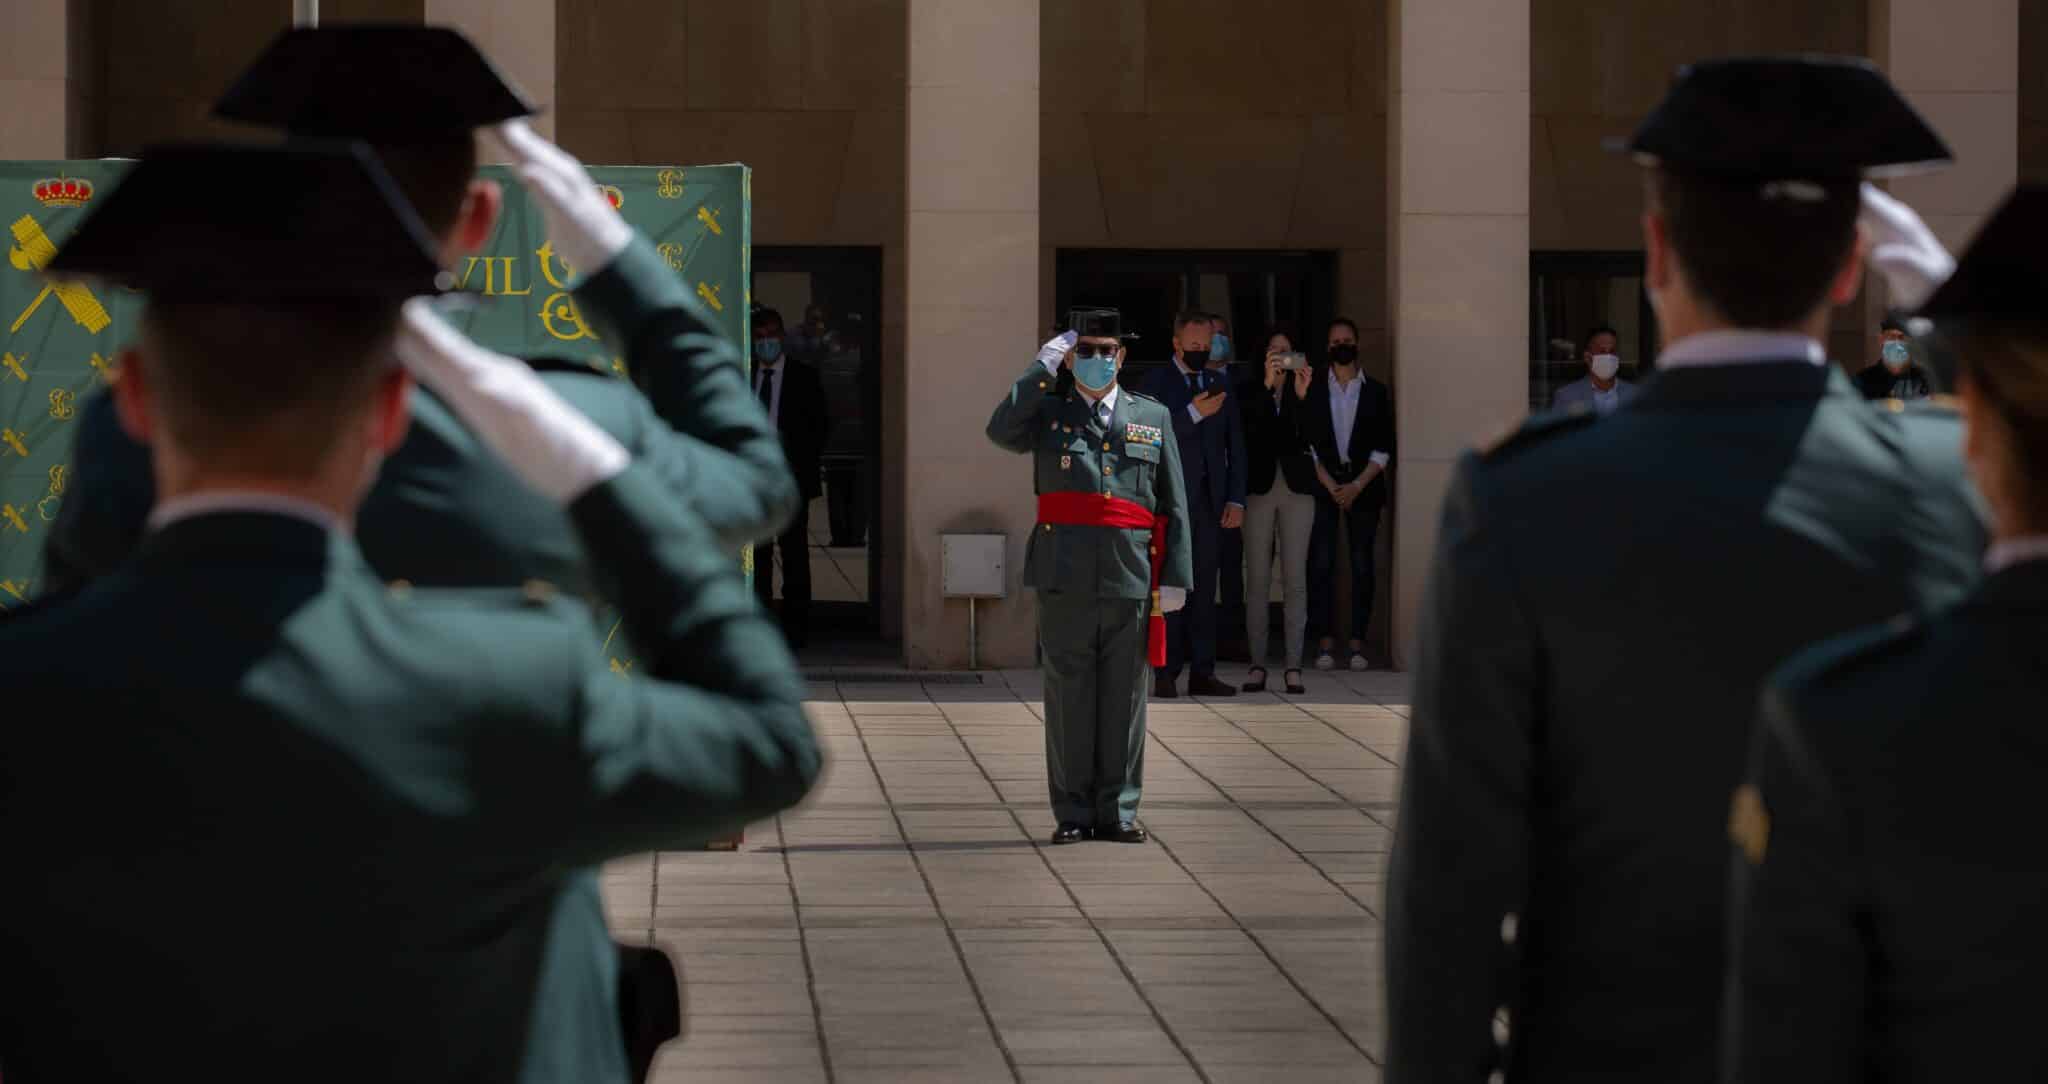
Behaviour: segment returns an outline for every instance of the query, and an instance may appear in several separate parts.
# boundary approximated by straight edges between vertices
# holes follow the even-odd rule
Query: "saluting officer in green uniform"
[[[1947,161],[1939,139],[1867,60],[1753,57],[1691,66],[1637,132],[1629,148],[1646,167],[1646,282],[1664,340],[1654,376],[1619,410],[1541,416],[1489,450],[1463,457],[1450,477],[1418,637],[1412,720],[1387,888],[1388,1084],[1444,1080],[1633,1080],[1701,1084],[1715,1080],[1726,933],[1726,828],[1729,797],[1741,775],[1757,693],[1770,670],[1810,642],[1919,605],[1956,597],[1975,580],[1985,532],[1962,468],[1958,419],[1940,408],[1874,409],[1822,347],[1834,308],[1853,300],[1867,271],[1947,258],[1916,218],[1887,219],[1859,195],[1862,177]]]
[[[1950,277],[1920,310],[1959,359],[1958,397],[1967,428],[1966,457],[1992,512],[1995,540],[1985,556],[1986,579],[1961,601],[1851,634],[1806,651],[1774,676],[1765,694],[1747,781],[1733,800],[1735,939],[1727,1080],[1763,1084],[1851,1081],[2036,1081],[2048,1079],[2048,1046],[2041,1041],[2038,1012],[2048,952],[2040,902],[2048,896],[2048,842],[2039,829],[2040,784],[2048,769],[2048,382],[2048,281],[2040,245],[2048,233],[2048,187],[2022,187],[1980,230]]]
[[[618,439],[704,521],[727,552],[777,532],[797,508],[798,493],[773,427],[748,390],[736,346],[715,332],[699,303],[647,240],[626,225],[573,158],[518,124],[504,131],[511,160],[543,211],[553,251],[576,268],[575,302],[626,362],[632,384],[573,361],[534,361],[549,386]],[[439,243],[444,265],[484,246],[496,226],[502,198],[496,184],[476,179],[477,129],[525,117],[534,111],[465,36],[449,27],[343,24],[287,30],[266,49],[215,107],[221,118],[279,128],[294,138],[363,139],[373,147]],[[487,586],[542,579],[582,598],[597,594],[576,535],[560,510],[532,495],[427,388],[415,390],[409,437],[386,464],[362,511],[356,536],[372,563],[384,576],[426,586]],[[68,493],[46,542],[46,584],[57,591],[109,571],[134,551],[153,497],[148,449],[121,432],[108,395],[91,400],[81,413]]]
[[[0,1068],[9,1080],[271,1079],[625,1083],[630,1072],[620,1023],[619,958],[587,887],[597,864],[726,832],[798,802],[820,767],[794,661],[701,520],[613,439],[520,362],[483,351],[440,320],[425,301],[440,269],[429,236],[366,149],[218,146],[148,152],[57,253],[52,275],[94,274],[149,293],[138,342],[123,349],[115,393],[122,425],[151,444],[158,497],[140,551],[119,569],[70,595],[44,596],[0,622],[0,684],[8,694],[0,751],[0,852],[8,857],[0,910]],[[643,680],[620,681],[600,658],[584,609],[542,589],[395,590],[367,565],[349,530],[380,459],[402,440],[410,381],[395,359],[428,385],[536,496],[562,508],[647,657]]]
[[[1135,814],[1141,797],[1147,688],[1152,666],[1164,663],[1164,613],[1181,608],[1193,576],[1188,513],[1179,459],[1166,406],[1117,386],[1116,375],[1125,353],[1115,312],[1077,312],[1074,328],[1049,342],[996,408],[986,428],[990,439],[1005,450],[1033,455],[1039,515],[1028,545],[1023,584],[1038,591],[1039,638],[1045,671],[1045,725],[1051,805],[1058,825],[1051,842],[1065,845],[1089,838],[1139,844],[1147,837]]]

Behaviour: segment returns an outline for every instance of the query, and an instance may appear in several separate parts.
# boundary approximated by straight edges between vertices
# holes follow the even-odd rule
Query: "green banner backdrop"
[[[44,534],[65,492],[72,439],[69,429],[85,399],[106,387],[118,349],[130,340],[143,303],[141,295],[125,289],[78,285],[52,286],[39,272],[82,218],[119,183],[126,160],[0,162],[0,220],[9,225],[9,264],[0,271],[0,432],[0,611],[33,597],[39,584]],[[750,253],[750,172],[741,165],[699,167],[598,167],[590,172],[626,220],[648,236],[746,358]],[[453,267],[460,290],[476,295],[477,303],[456,319],[475,340],[507,354],[577,358],[624,378],[624,363],[583,319],[567,290],[576,271],[552,251],[539,211],[504,167],[486,167],[484,174],[506,190],[505,212],[486,251]],[[615,667],[630,669],[630,660],[615,660]]]

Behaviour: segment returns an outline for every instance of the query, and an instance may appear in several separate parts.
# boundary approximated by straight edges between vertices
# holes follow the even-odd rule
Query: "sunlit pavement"
[[[1408,700],[1406,679],[1395,674],[1308,674],[1309,694],[1153,703],[1142,819],[1153,835],[1145,846],[1092,843],[1050,848],[1037,673],[984,672],[978,684],[814,682],[809,707],[831,759],[823,783],[800,811],[750,830],[740,853],[667,853],[620,863],[607,870],[607,903],[621,939],[654,938],[678,955],[685,977],[689,1033],[656,1063],[656,1080],[682,1082],[1042,1081],[1059,1082],[1375,1081],[1380,1047],[1379,904]]]

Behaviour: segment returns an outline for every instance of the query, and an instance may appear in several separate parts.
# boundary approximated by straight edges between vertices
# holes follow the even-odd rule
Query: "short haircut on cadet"
[[[1354,339],[1359,337],[1358,325],[1352,319],[1342,316],[1337,316],[1330,320],[1326,326],[1325,336],[1326,340],[1330,332],[1341,326],[1348,329],[1351,333]]]
[[[376,146],[374,150],[398,187],[410,202],[429,232],[437,238],[443,237],[456,226],[479,163],[475,135],[466,132],[461,135],[431,142]]]
[[[395,363],[392,344],[398,325],[399,305],[395,299],[245,304],[153,300],[144,311],[142,329],[153,396],[168,434],[186,454],[213,467],[233,466],[263,475],[302,477],[314,472],[333,449],[346,423],[368,408],[377,379]]]
[[[1210,324],[1210,319],[1207,313],[1195,310],[1184,310],[1175,315],[1173,328],[1175,335],[1190,325],[1199,323],[1205,325]]]
[[[1649,200],[1665,222],[1667,237],[1694,292],[1716,315],[1740,327],[1783,328],[1799,323],[1825,304],[1830,286],[1854,246],[1860,202],[1859,181],[1814,182],[1816,199],[1764,196],[1758,183],[1722,181],[1658,169],[1649,171]]]

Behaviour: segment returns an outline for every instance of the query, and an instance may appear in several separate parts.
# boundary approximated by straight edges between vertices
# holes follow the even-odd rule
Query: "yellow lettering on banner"
[[[485,281],[482,291],[482,296],[528,296],[532,291],[530,286],[523,290],[514,288],[516,277],[515,264],[516,256],[491,257],[470,257],[457,287],[467,290],[477,265],[482,262],[485,272]]]
[[[504,296],[528,296],[533,292],[530,285],[523,290],[514,288],[516,275],[515,268],[515,257],[507,256],[494,258],[502,262],[504,285],[502,292]]]
[[[570,342],[585,338],[598,338],[582,319],[568,291],[559,291],[547,297],[538,313],[548,333],[557,340]],[[572,330],[566,333],[557,327],[557,320],[566,321]]]
[[[683,194],[685,170],[677,169],[663,169],[657,175],[658,185],[657,194],[659,198],[672,200],[680,198]]]
[[[554,264],[558,257],[554,254],[551,241],[546,241],[535,253],[541,264],[541,273],[552,288],[559,291],[568,289],[568,281],[574,277],[574,269],[565,258],[560,261],[564,272],[559,278],[554,271]]]
[[[477,264],[484,261],[483,257],[472,256],[468,258],[462,275],[457,283],[457,288],[461,290],[467,290]],[[488,283],[489,270],[487,265],[486,270]]]
[[[671,242],[666,242],[657,246],[657,251],[671,269],[679,272],[685,270],[685,259],[686,251],[684,246]]]
[[[43,521],[48,522],[53,520],[66,488],[67,480],[67,466],[59,464],[51,467],[48,473],[49,487],[47,495],[37,503],[38,514]]]
[[[49,397],[50,406],[49,411],[51,416],[59,420],[68,420],[75,415],[75,398],[74,393],[64,389],[51,390]]]

